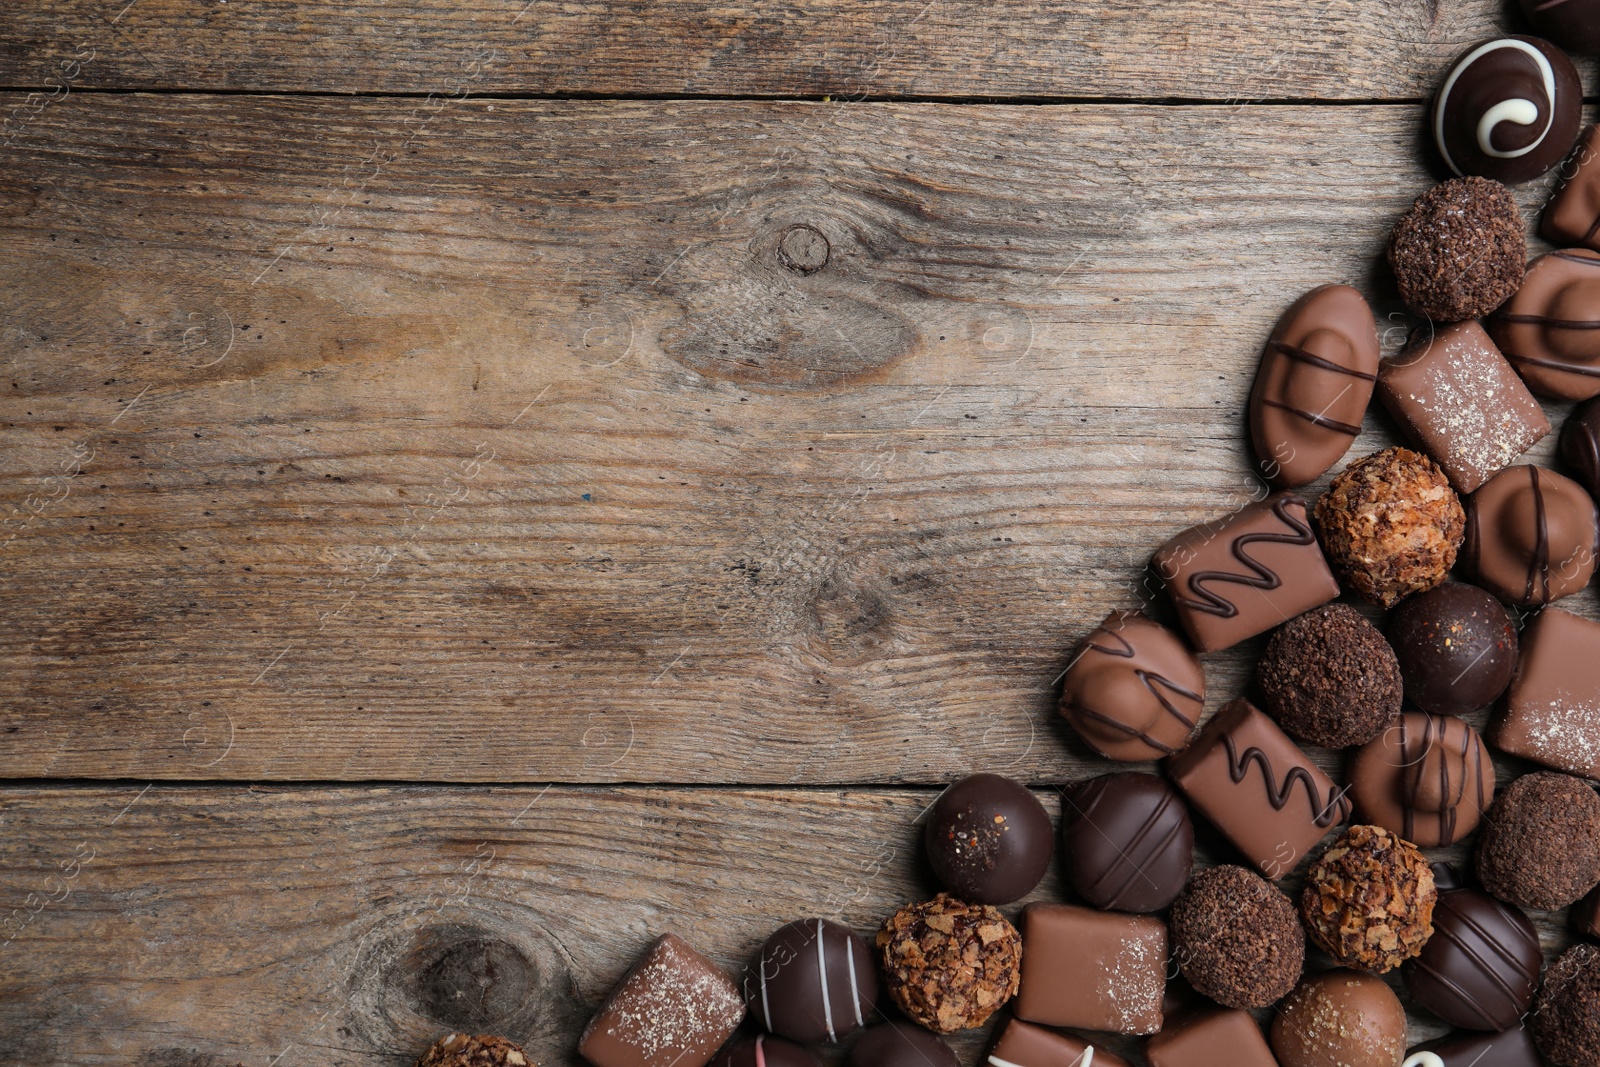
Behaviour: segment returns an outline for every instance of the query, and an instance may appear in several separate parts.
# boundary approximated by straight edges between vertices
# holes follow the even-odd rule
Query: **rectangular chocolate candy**
[[[1279,493],[1215,522],[1190,528],[1157,550],[1151,565],[1167,588],[1182,627],[1197,649],[1203,652],[1224,649],[1338,597],[1339,589],[1308,522],[1306,503],[1291,493]]]
[[[667,934],[659,938],[613,990],[585,1029],[577,1051],[595,1067],[704,1067],[745,1017],[745,1005],[736,985],[714,963],[675,935]]]
[[[1580,777],[1600,779],[1600,624],[1552,607],[1545,607],[1521,634],[1518,665],[1501,709],[1489,727],[1488,740],[1501,750]]]
[[[1011,1017],[999,1030],[995,1041],[983,1063],[987,1067],[1091,1067],[1122,1067],[1132,1067],[1126,1060],[1074,1035],[1058,1032]]]
[[[1269,717],[1241,698],[1220,709],[1186,750],[1169,760],[1169,773],[1192,804],[1213,823],[1266,878],[1277,879],[1288,873],[1329,831],[1350,817],[1351,804],[1344,794]]]
[[[1222,1009],[1196,1012],[1182,1016],[1165,1026],[1161,1032],[1146,1042],[1145,1055],[1150,1067],[1279,1067],[1257,1023],[1247,1011]]]
[[[1021,985],[1011,1009],[1018,1018],[1031,1023],[1130,1034],[1151,1034],[1162,1028],[1167,961],[1167,928],[1161,918],[1115,913],[1070,905],[1037,902],[1025,907],[1022,917],[1023,948]]]

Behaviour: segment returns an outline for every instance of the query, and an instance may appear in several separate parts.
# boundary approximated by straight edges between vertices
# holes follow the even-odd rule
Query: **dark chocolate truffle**
[[[1450,1024],[1470,1029],[1504,1030],[1517,1024],[1533,1001],[1543,960],[1538,934],[1524,913],[1478,890],[1463,886],[1453,868],[1441,863],[1434,868],[1441,892],[1433,916],[1434,933],[1416,957],[1402,965],[1402,977],[1415,1002]]]
[[[1388,634],[1404,680],[1405,695],[1421,709],[1439,715],[1458,715],[1488,706],[1506,690],[1516,666],[1518,646],[1514,618],[1494,596],[1480,588],[1450,581],[1400,604],[1389,621]]]
[[[434,1043],[417,1062],[416,1067],[532,1067],[532,1062],[521,1047],[503,1038],[489,1035],[469,1035],[452,1033]]]
[[[1387,608],[1408,596],[1431,588],[1443,581],[1454,563],[1464,530],[1464,514],[1460,501],[1442,470],[1428,457],[1405,448],[1393,447],[1355,461],[1336,477],[1314,508],[1320,539],[1331,566],[1342,582],[1366,599]]]
[[[1461,555],[1463,564],[1479,584],[1507,602],[1522,607],[1540,607],[1582,589],[1594,573],[1600,541],[1600,517],[1593,499],[1573,480],[1536,466],[1520,465],[1503,470],[1469,497],[1466,536]]]
[[[821,1067],[820,1063],[812,1053],[800,1045],[769,1035],[761,1035],[755,1038],[740,1041],[724,1049],[712,1062],[711,1067]]]
[[[1348,970],[1330,970],[1305,978],[1280,1008],[1270,1030],[1270,1045],[1281,1067],[1398,1067],[1405,1052],[1407,1029],[1406,1016],[1398,997],[1381,978]]]
[[[1546,1059],[1557,1067],[1600,1067],[1600,947],[1585,943],[1570,947],[1550,965],[1531,1020],[1536,1044]]]
[[[1174,754],[1187,744],[1204,707],[1205,683],[1201,664],[1180,636],[1137,612],[1113,612],[1085,641],[1065,671],[1060,712],[1096,754],[1118,761],[1147,761]]]
[[[1121,772],[1069,785],[1063,789],[1062,832],[1068,878],[1074,890],[1089,904],[1102,909],[1144,913],[1160,911],[1172,903],[1187,882],[1192,868],[1194,829],[1183,800],[1163,778],[1139,772]]]
[[[1432,112],[1432,133],[1445,162],[1455,173],[1478,175],[1511,184],[1535,179],[1561,162],[1575,142],[1581,122],[1582,90],[1576,70],[1565,54],[1547,41],[1527,36],[1510,36],[1477,43],[1457,58],[1436,96]]]
[[[791,922],[772,933],[757,956],[745,969],[742,987],[749,1015],[774,1033],[805,1045],[836,1041],[863,1026],[877,999],[878,983],[870,952],[864,940],[852,930],[837,923],[815,918]]]
[[[1600,799],[1588,784],[1572,776],[1551,772],[1536,772],[1517,779],[1501,791],[1486,817],[1475,856],[1478,878],[1489,892],[1504,901],[1529,908],[1556,909],[1570,905],[1600,883]]]
[[[1334,602],[1293,619],[1274,632],[1257,664],[1257,675],[1265,700],[1265,708],[1288,734],[1306,742],[1335,749],[1363,744],[1375,737],[1399,715],[1402,701],[1401,673],[1394,653],[1375,627],[1350,606]]]
[[[992,906],[967,904],[944,893],[932,900],[903,907],[884,922],[875,939],[889,994],[911,1020],[940,1034],[979,1026],[1016,994],[1020,982],[1021,934]]]
[[[1520,0],[1521,10],[1538,33],[1566,51],[1579,54],[1600,53],[1600,0]]]
[[[869,1028],[853,1046],[847,1059],[847,1067],[961,1067],[961,1060],[946,1043],[926,1031],[898,1020]]]
[[[1362,817],[1421,847],[1430,848],[1454,843],[1475,829],[1494,796],[1495,774],[1490,755],[1477,731],[1460,718],[1407,711],[1397,723],[1352,756],[1347,771],[1351,798]]]
[[[1301,899],[1301,915],[1311,939],[1342,966],[1383,974],[1418,954],[1433,932],[1432,919],[1437,897],[1432,871],[1419,849],[1379,826],[1359,825],[1350,827],[1322,854],[1308,872]]]
[[[1511,296],[1522,282],[1527,254],[1523,220],[1511,191],[1497,182],[1478,177],[1463,177],[1444,182],[1420,196],[1392,230],[1387,254],[1405,303],[1416,313],[1446,324],[1487,315]]]
[[[1593,498],[1600,499],[1600,397],[1596,397],[1576,408],[1567,418],[1562,427],[1559,443],[1560,457],[1570,469],[1575,480],[1585,488]]]
[[[1290,992],[1302,974],[1306,936],[1291,899],[1256,873],[1240,866],[1223,865],[1198,873],[1175,902],[1169,919],[1174,955],[1182,973],[1197,992],[1228,1008],[1251,1009],[1269,1006]]]
[[[996,774],[975,774],[953,784],[936,800],[925,828],[925,848],[934,873],[952,894],[972,903],[1007,904],[1029,894],[1043,877],[1053,853],[1054,837],[1050,819],[1039,800],[1022,784]]]

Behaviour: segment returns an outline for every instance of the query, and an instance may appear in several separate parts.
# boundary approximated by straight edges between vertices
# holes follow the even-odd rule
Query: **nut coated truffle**
[[[1016,994],[1020,983],[1022,940],[1017,930],[992,906],[967,904],[944,893],[930,901],[907,905],[886,920],[875,939],[890,996],[911,1020],[941,1034],[979,1026]]]
[[[1520,777],[1502,790],[1485,818],[1476,853],[1476,871],[1485,889],[1499,899],[1526,907],[1551,910],[1568,906],[1600,883],[1600,799],[1588,784],[1572,776],[1551,772],[1538,772]]]
[[[935,802],[924,834],[927,856],[936,876],[952,894],[971,903],[1008,904],[1028,894],[1043,878],[1054,850],[1054,835],[1049,817],[1039,800],[1023,785],[1002,776],[988,773],[972,775],[953,784]]]
[[[1415,313],[1446,324],[1487,315],[1509,298],[1523,282],[1527,253],[1523,221],[1511,191],[1497,182],[1478,177],[1463,177],[1444,182],[1423,194],[1393,228],[1386,253],[1405,303]]]
[[[417,1062],[416,1067],[532,1067],[533,1062],[519,1046],[501,1037],[486,1035],[475,1036],[453,1033],[436,1041]]]
[[[1196,991],[1228,1008],[1251,1009],[1269,1006],[1288,994],[1299,980],[1304,966],[1305,935],[1291,899],[1259,875],[1240,866],[1223,865],[1198,873],[1172,907],[1169,921],[1174,953],[1182,973]]]
[[[1407,596],[1430,589],[1442,582],[1455,562],[1465,531],[1465,511],[1444,472],[1431,458],[1405,448],[1393,447],[1355,461],[1333,480],[1328,491],[1317,502],[1315,512],[1323,547],[1333,569],[1344,584],[1372,602],[1388,609]]]
[[[1590,944],[1580,944],[1568,949],[1549,968],[1533,1012],[1532,1021],[1536,1044],[1545,1058],[1558,1067],[1600,1067],[1600,948]]]
[[[1309,871],[1301,898],[1301,913],[1311,940],[1343,966],[1383,974],[1418,954],[1433,932],[1432,918],[1438,895],[1430,865],[1415,846],[1378,826],[1358,825],[1350,827],[1327,849]]]
[[[1282,1067],[1398,1067],[1404,1057],[1407,1032],[1406,1015],[1398,997],[1382,979],[1348,970],[1329,970],[1307,978],[1282,1005],[1269,1033],[1272,1052]]]
[[[1402,700],[1402,676],[1394,652],[1378,630],[1349,605],[1334,603],[1300,615],[1275,631],[1258,663],[1257,672],[1267,710],[1293,738],[1334,749],[1366,744],[1399,717]]]

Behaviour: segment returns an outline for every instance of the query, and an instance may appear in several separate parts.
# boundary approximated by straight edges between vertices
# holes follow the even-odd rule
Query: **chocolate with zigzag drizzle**
[[[1489,331],[1500,350],[1532,391],[1559,399],[1582,400],[1600,393],[1600,253],[1585,248],[1552,252],[1534,260],[1521,287],[1489,320]]]
[[[1205,681],[1200,663],[1177,634],[1136,612],[1113,612],[1083,643],[1064,675],[1060,711],[1090,747],[1107,759],[1135,762],[1151,760],[1174,754],[1185,746],[1199,720],[1204,705]]]
[[[1273,721],[1247,701],[1239,698],[1220,709],[1188,749],[1169,762],[1168,772],[1195,808],[1202,812],[1269,880],[1285,876],[1330,830],[1350,817],[1351,804],[1344,794]]]

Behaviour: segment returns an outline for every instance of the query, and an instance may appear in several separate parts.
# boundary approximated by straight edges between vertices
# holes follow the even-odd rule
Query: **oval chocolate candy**
[[[1373,313],[1362,295],[1347,285],[1323,285],[1302,296],[1283,314],[1269,339],[1250,395],[1249,414],[1251,437],[1262,476],[1280,489],[1307,485],[1341,459],[1360,431],[1360,424],[1374,388],[1379,358],[1379,345]]]
[[[1582,400],[1600,393],[1600,254],[1585,248],[1551,252],[1534,260],[1520,289],[1490,318],[1490,331],[1499,348],[1533,392],[1560,399]]]

